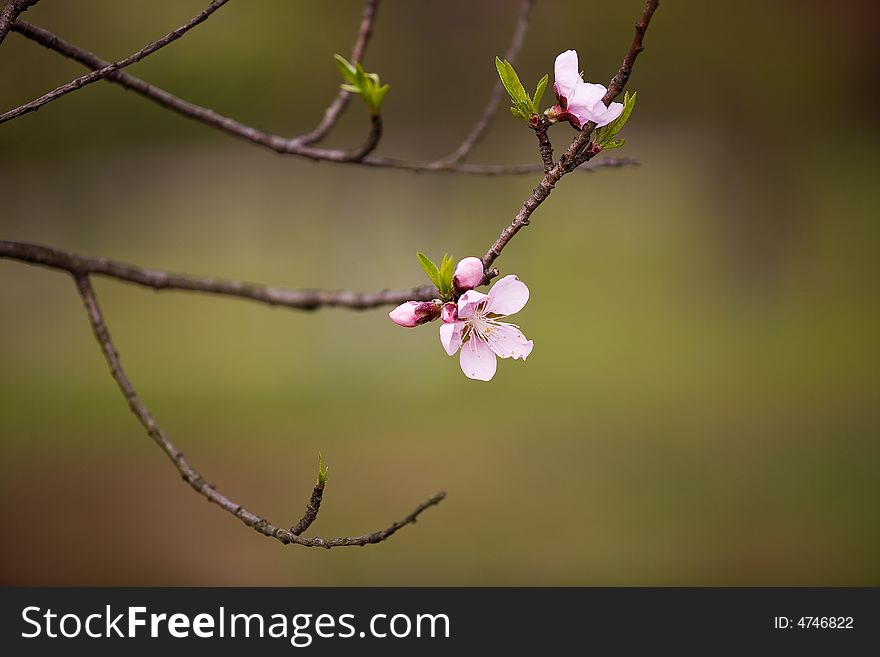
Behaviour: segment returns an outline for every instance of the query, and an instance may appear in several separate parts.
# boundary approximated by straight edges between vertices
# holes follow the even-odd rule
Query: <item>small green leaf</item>
[[[323,488],[327,480],[328,476],[329,466],[325,466],[323,460],[323,456],[319,451],[319,464],[317,480],[317,485],[319,488]]]
[[[623,109],[620,115],[616,120],[597,131],[596,143],[605,149],[607,143],[611,142],[616,135],[624,126],[628,120],[633,110],[636,100],[637,92],[630,96],[627,91],[624,96]]]
[[[352,84],[355,84],[356,80],[356,69],[345,58],[338,54],[334,54],[334,59],[342,76]]]
[[[445,253],[440,266],[440,277],[443,286],[439,288],[442,298],[447,299],[451,297],[452,289],[452,280],[454,273],[454,259]]]
[[[496,57],[495,64],[500,78],[511,99],[515,104],[520,103],[530,103],[531,100],[524,88],[511,64],[506,60],[502,60]]]
[[[345,82],[340,86],[343,90],[361,95],[364,102],[372,115],[378,115],[381,104],[390,87],[386,85],[381,85],[378,74],[365,72],[360,62],[353,64],[337,53],[334,57],[337,66]]]
[[[545,74],[542,79],[538,82],[534,96],[532,100],[532,109],[533,113],[538,114],[540,113],[539,106],[544,94],[548,80],[548,75]]]
[[[605,150],[611,149],[618,148],[624,145],[626,139],[621,139],[617,140],[613,140],[606,143],[602,145],[602,149]]]
[[[496,57],[495,64],[500,79],[512,102],[511,113],[516,117],[528,122],[531,116],[539,113],[539,105],[545,91],[548,79],[546,74],[538,83],[534,96],[529,96],[522,84],[513,66],[506,60]]]
[[[420,264],[428,277],[440,291],[441,290],[442,282],[440,271],[435,263],[422,253],[420,252],[416,254]]]
[[[385,84],[375,89],[373,96],[375,106],[377,110],[381,104],[385,96],[390,88],[390,84]]]

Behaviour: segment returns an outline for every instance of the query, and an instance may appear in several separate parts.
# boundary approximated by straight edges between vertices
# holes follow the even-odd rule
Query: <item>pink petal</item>
[[[489,345],[493,352],[500,358],[512,358],[525,360],[531,352],[533,347],[533,341],[527,339],[521,331],[514,325],[506,323],[498,323],[493,330],[490,338]]]
[[[621,114],[624,107],[622,103],[612,102],[598,117],[596,121],[598,127],[601,127],[617,119]]]
[[[463,322],[457,322],[453,323],[440,325],[440,337],[441,343],[447,354],[451,356],[458,350],[461,345]]]
[[[408,301],[398,306],[389,313],[389,318],[395,323],[403,327],[414,327],[419,324],[420,316],[416,313],[420,302],[412,301]]]
[[[508,275],[495,283],[489,292],[490,301],[486,311],[502,315],[511,315],[521,310],[527,303],[529,296],[529,291],[526,285],[520,281],[515,275]],[[461,317],[461,304],[458,311]]]
[[[482,302],[488,298],[488,295],[473,290],[469,290],[458,299],[458,318],[465,319],[472,317],[477,307]]]
[[[603,85],[581,82],[575,89],[573,95],[569,100],[567,111],[579,118],[582,124],[588,121],[595,121],[598,115],[605,111],[605,105],[601,101],[607,90]]]
[[[570,102],[576,87],[582,81],[580,72],[578,66],[578,59],[577,52],[573,50],[569,50],[560,54],[555,60],[554,75],[555,82],[554,87],[559,98],[567,98]]]
[[[457,294],[472,289],[481,285],[484,277],[484,268],[481,259],[476,257],[463,258],[457,265],[453,277],[453,286]]]
[[[497,364],[495,355],[486,343],[474,336],[462,345],[460,356],[460,365],[466,376],[472,379],[487,381],[491,380],[496,371]]]

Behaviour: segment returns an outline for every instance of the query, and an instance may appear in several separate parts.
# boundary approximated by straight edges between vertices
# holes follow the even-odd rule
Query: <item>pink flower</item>
[[[520,311],[527,302],[529,295],[528,287],[513,274],[498,280],[486,295],[471,289],[458,299],[458,317],[454,323],[445,323],[440,328],[441,343],[448,354],[453,355],[460,347],[460,364],[465,375],[472,379],[487,381],[494,376],[496,369],[496,356],[502,358],[520,358],[525,360],[532,350],[533,342],[527,339],[516,325],[497,320]]]
[[[453,277],[453,288],[456,294],[460,294],[481,285],[484,277],[484,268],[481,259],[474,257],[468,257],[463,259],[457,264]]]
[[[606,107],[602,99],[608,90],[602,85],[584,82],[578,64],[577,51],[569,50],[562,53],[556,58],[554,71],[555,79],[554,90],[559,103],[556,114],[559,119],[568,120],[576,129],[581,129],[586,122],[593,121],[599,128],[618,118],[623,110],[623,104],[615,102]]]
[[[391,320],[400,326],[405,327],[413,327],[435,320],[440,314],[440,306],[439,302],[429,301],[409,301],[400,305],[390,312],[389,316]]]

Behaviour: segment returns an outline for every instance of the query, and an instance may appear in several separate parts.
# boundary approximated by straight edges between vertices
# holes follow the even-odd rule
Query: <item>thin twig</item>
[[[122,367],[118,351],[112,341],[93,288],[87,275],[71,272],[84,305],[95,337],[106,359],[111,375],[128,403],[131,410],[148,434],[172,462],[184,480],[198,493],[258,532],[276,539],[285,544],[292,543],[306,547],[320,547],[329,548],[347,546],[361,546],[383,541],[404,526],[414,523],[421,512],[443,500],[446,493],[439,493],[420,505],[402,521],[397,521],[386,529],[360,536],[335,538],[327,540],[318,537],[304,538],[273,524],[231,500],[221,493],[193,468],[164,432],[156,423],[150,412],[142,402]]]
[[[463,161],[484,136],[493,118],[504,93],[504,87],[499,78],[494,85],[489,100],[477,122],[456,150],[435,162],[448,166],[457,164]],[[511,42],[503,57],[513,64],[523,44],[528,29],[530,13],[534,5],[534,0],[522,0]]]
[[[428,300],[437,297],[437,290],[430,284],[397,291],[387,290],[366,293],[340,290],[288,289],[243,281],[201,276],[144,268],[100,257],[82,256],[36,244],[0,240],[0,257],[70,272],[75,275],[99,275],[158,290],[181,290],[237,297],[270,305],[307,310],[312,310],[322,307],[339,307],[360,310],[402,303],[409,300]]]
[[[5,4],[0,12],[0,43],[1,45],[20,14],[39,2],[39,0],[9,0]]]
[[[158,40],[147,45],[124,59],[114,63],[105,65],[91,72],[62,85],[38,98],[5,113],[0,116],[0,124],[25,114],[35,111],[41,107],[63,96],[104,78],[118,70],[140,61],[181,37],[194,27],[206,20],[210,15],[229,1],[227,0],[213,0],[205,9],[185,24]]]
[[[541,157],[545,173],[548,173],[554,164],[553,155],[553,149],[552,144],[547,134],[547,126],[540,122],[535,132],[539,146],[539,153]]]
[[[494,273],[492,265],[512,238],[524,227],[529,225],[531,215],[549,195],[561,178],[592,158],[598,153],[588,149],[590,134],[595,127],[595,123],[589,122],[573,140],[558,162],[548,169],[538,185],[524,202],[511,223],[503,229],[497,240],[492,244],[482,259],[485,272],[484,283],[488,282]],[[642,41],[652,16],[659,4],[659,0],[648,0],[639,21],[635,27],[635,35],[620,70],[611,81],[608,92],[602,100],[607,104],[621,92],[630,74],[636,57],[643,49]],[[546,146],[541,143],[542,157],[546,163],[543,150]]]
[[[311,132],[301,135],[298,140],[305,145],[309,145],[319,142],[329,133],[347,106],[351,97],[351,93],[340,88],[334,99],[325,111],[321,121]],[[362,61],[371,36],[380,0],[368,0],[364,9],[357,38],[353,47],[350,60],[353,64]]]
[[[303,516],[290,530],[292,534],[299,536],[305,532],[317,518],[322,500],[325,485],[320,480],[314,487],[305,512]]]

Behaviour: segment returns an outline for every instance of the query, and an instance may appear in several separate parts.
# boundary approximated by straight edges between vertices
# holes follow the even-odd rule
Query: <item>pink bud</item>
[[[451,301],[442,306],[441,313],[441,319],[443,323],[448,324],[454,323],[457,319],[458,315],[457,305]]]
[[[414,327],[431,321],[437,318],[440,313],[440,304],[433,301],[409,301],[400,305],[390,312],[389,316],[392,321],[402,327]]]
[[[453,278],[453,287],[456,294],[460,294],[481,285],[484,277],[484,270],[482,261],[476,257],[469,257],[459,261],[456,267]]]

